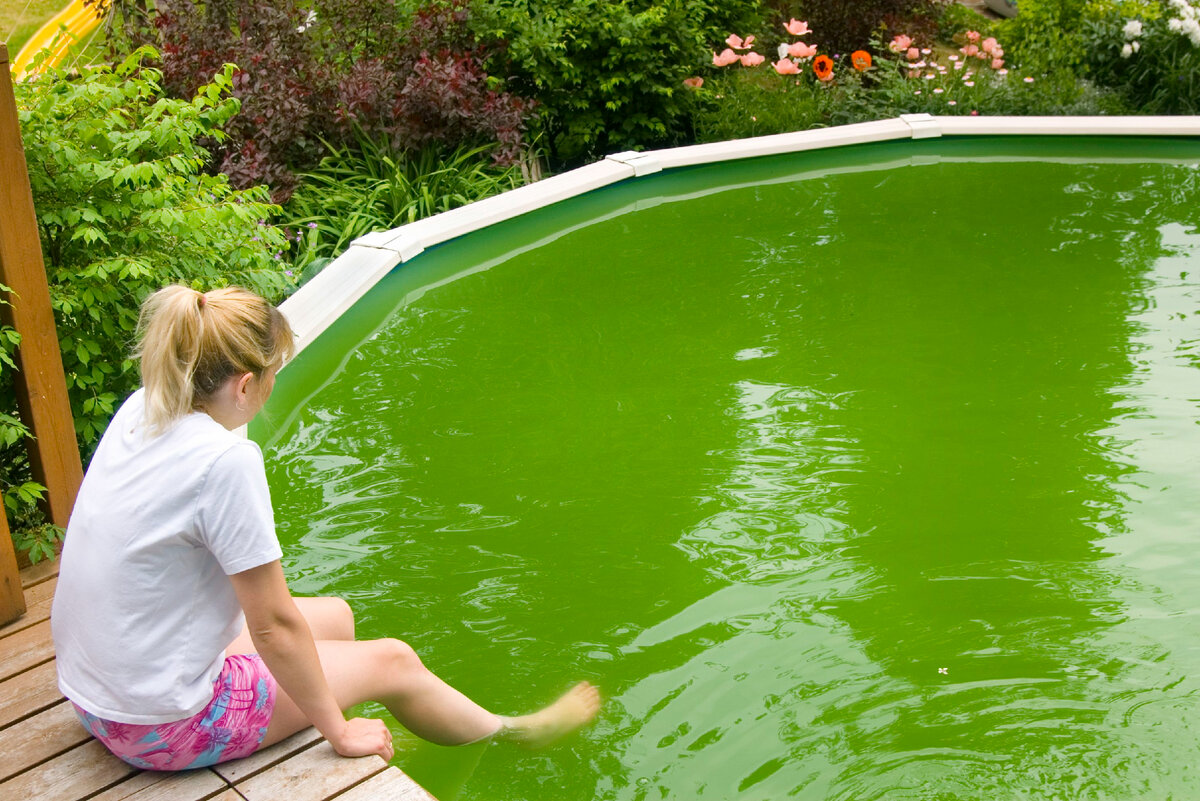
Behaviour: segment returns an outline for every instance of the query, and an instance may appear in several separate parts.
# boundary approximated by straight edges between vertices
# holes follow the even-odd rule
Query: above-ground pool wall
[[[297,334],[297,351],[304,349],[396,266],[419,255],[425,249],[494,224],[623,180],[680,167],[893,140],[936,138],[946,136],[1200,136],[1200,116],[1166,117],[936,117],[926,114],[912,114],[895,119],[746,139],[652,151],[619,153],[592,164],[395,229],[370,233],[360,238],[311,281],[280,306]]]

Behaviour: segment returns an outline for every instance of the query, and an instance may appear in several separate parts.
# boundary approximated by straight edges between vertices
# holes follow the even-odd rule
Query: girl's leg
[[[502,719],[484,709],[444,682],[425,667],[411,647],[395,638],[367,641],[320,641],[316,643],[324,673],[338,703],[343,710],[368,700],[380,702],[408,729],[422,738],[441,745],[457,745],[476,741],[495,734],[502,726]],[[262,747],[275,743],[311,725],[292,699],[280,688],[277,694],[274,712]]]
[[[520,717],[500,717],[483,708],[430,672],[409,645],[393,638],[368,641],[318,641],[316,645],[325,676],[342,710],[369,700],[383,703],[403,726],[422,738],[440,745],[462,745],[496,735],[534,747],[546,744],[591,720],[598,713],[600,702],[598,689],[583,681],[552,704],[533,714]],[[312,725],[281,688],[262,748]]]
[[[355,620],[350,606],[341,598],[333,597],[293,597],[298,609],[306,620],[315,640],[353,640],[355,635]],[[247,629],[244,628],[226,650],[227,655],[254,653],[257,652]]]

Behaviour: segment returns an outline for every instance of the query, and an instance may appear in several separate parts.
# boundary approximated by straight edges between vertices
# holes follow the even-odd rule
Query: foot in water
[[[538,748],[548,745],[591,721],[598,713],[600,706],[600,691],[587,681],[579,683],[553,703],[537,712],[521,717],[503,717],[500,737],[530,748]]]

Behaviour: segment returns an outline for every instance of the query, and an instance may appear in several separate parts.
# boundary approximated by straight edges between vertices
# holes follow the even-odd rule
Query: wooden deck
[[[28,611],[21,619],[0,628],[0,799],[52,801],[120,801],[329,801],[436,801],[400,770],[375,757],[349,759],[338,756],[313,728],[245,759],[183,773],[142,772],[116,759],[86,733],[57,689],[49,620],[51,598],[57,582],[57,564],[43,563],[20,572]]]

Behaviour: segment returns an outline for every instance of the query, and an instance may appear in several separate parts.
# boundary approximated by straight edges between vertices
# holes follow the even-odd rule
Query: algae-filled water
[[[360,636],[396,635],[413,643],[430,667],[486,705],[503,713],[530,710],[585,677],[599,684],[608,698],[598,723],[558,747],[530,754],[502,744],[446,755],[409,743],[396,759],[444,799],[1188,799],[1200,796],[1200,140],[991,139],[873,145],[680,170],[625,182],[432,249],[395,271],[280,375],[275,395],[252,433],[264,445],[288,574],[298,594],[340,593],[357,609]]]

